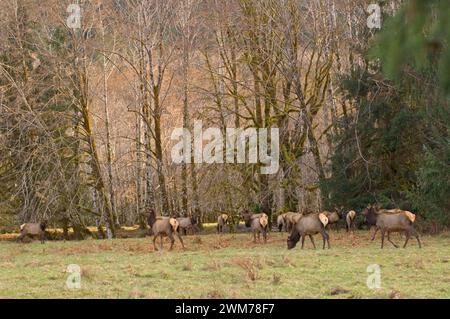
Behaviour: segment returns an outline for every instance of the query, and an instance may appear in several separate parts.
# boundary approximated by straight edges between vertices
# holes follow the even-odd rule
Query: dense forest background
[[[358,211],[370,203],[411,210],[418,214],[420,223],[430,231],[437,231],[450,225],[450,49],[450,2],[435,0],[386,1],[326,0],[93,0],[89,1],[31,0],[1,0],[0,9],[0,230],[11,231],[23,222],[47,219],[54,226],[72,226],[80,238],[87,226],[106,227],[108,236],[114,236],[120,225],[145,225],[145,213],[152,208],[160,214],[200,215],[203,222],[213,221],[219,212],[236,213],[244,207],[274,215],[286,211],[310,212],[341,206]],[[203,120],[203,127],[280,128],[280,171],[273,175],[260,175],[259,164],[173,164],[170,157],[173,129],[179,127],[191,129],[195,119]],[[82,10],[77,21],[77,10],[70,6],[75,1]],[[376,25],[377,8],[379,4],[381,28]]]

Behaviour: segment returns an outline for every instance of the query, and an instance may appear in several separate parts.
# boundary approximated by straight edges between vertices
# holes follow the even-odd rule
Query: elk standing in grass
[[[153,209],[150,209],[148,217],[148,224],[150,228],[151,232],[153,236],[153,243],[155,251],[158,250],[156,246],[156,240],[159,235],[160,239],[160,250],[164,249],[163,248],[163,237],[168,236],[171,242],[169,250],[172,250],[175,241],[174,234],[177,236],[184,250],[185,249],[183,241],[178,231],[179,223],[176,218],[162,217],[157,218],[155,213]]]
[[[346,224],[346,231],[348,232],[352,230],[353,226],[356,216],[356,212],[354,210],[350,210],[345,216]]]
[[[381,248],[384,248],[384,239],[386,231],[388,240],[394,247],[398,248],[399,246],[394,243],[390,238],[390,234],[394,232],[405,232],[406,238],[403,248],[405,248],[412,234],[416,238],[420,249],[421,248],[421,244],[419,236],[413,226],[416,216],[411,212],[398,209],[394,209],[388,210],[384,209],[378,210],[378,206],[371,205],[363,213],[366,218],[366,220],[371,222],[375,221],[376,228],[371,240],[374,241],[377,231],[381,230]]]
[[[339,210],[336,206],[335,211],[331,212],[329,211],[325,211],[321,212],[328,218],[328,223],[330,230],[333,225],[336,230],[340,229],[338,224],[339,222],[343,217],[343,212],[342,214],[343,209],[342,206]]]
[[[18,236],[17,241],[22,240],[25,236],[29,236],[33,237],[38,235],[43,245],[45,242],[45,230],[47,226],[46,220],[42,222],[38,223],[26,223],[21,225],[20,228],[20,235]]]
[[[194,216],[190,217],[180,217],[176,218],[179,224],[178,230],[184,234],[185,235],[186,235],[189,230],[191,233],[195,233],[201,230],[199,229],[198,224],[198,218]]]
[[[229,219],[229,216],[226,214],[220,214],[217,219],[217,232],[219,233],[224,232],[224,228],[227,224]]]
[[[301,247],[303,250],[305,237],[309,236],[315,250],[316,247],[312,236],[318,233],[322,234],[323,242],[323,249],[325,249],[325,243],[327,243],[330,249],[329,236],[325,229],[325,228],[328,223],[328,218],[322,213],[317,214],[312,214],[301,217],[294,227],[290,235],[287,240],[287,245],[288,249],[293,249],[296,245],[300,238],[302,239],[302,245]]]
[[[245,224],[246,227],[250,227],[253,232],[253,242],[256,242],[256,234],[258,238],[258,241],[260,241],[260,236],[262,232],[264,243],[268,242],[267,241],[268,223],[268,215],[264,213],[256,214],[252,214],[247,211],[244,211],[241,215],[244,220]]]
[[[277,216],[277,227],[279,232],[286,231],[287,231],[286,224],[286,222],[285,217],[287,213],[284,213]]]

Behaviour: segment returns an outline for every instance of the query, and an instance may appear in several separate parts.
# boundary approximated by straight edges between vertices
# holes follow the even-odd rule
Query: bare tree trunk
[[[83,119],[82,124],[88,146],[88,152],[91,158],[89,162],[94,183],[94,187],[98,192],[103,204],[105,210],[107,222],[111,231],[111,237],[115,237],[115,222],[113,212],[109,195],[105,185],[101,170],[97,146],[93,131],[92,116],[90,105],[88,74],[85,63],[87,59],[85,55],[83,58],[84,61],[82,66],[78,65],[77,70],[78,97],[79,99],[78,103],[81,113]]]
[[[114,189],[113,184],[113,153],[111,144],[110,123],[110,119],[108,105],[108,87],[107,64],[106,53],[103,53],[102,65],[103,89],[103,102],[105,117],[106,143],[107,167],[108,177],[107,181],[111,204],[112,213],[116,226],[120,227],[117,213],[116,209],[116,205]],[[102,14],[101,7],[99,7],[100,13],[100,25],[102,40],[102,45],[103,51],[105,48],[105,31],[103,23],[103,18]]]
[[[189,112],[188,87],[189,58],[189,45],[187,37],[189,36],[189,32],[186,36],[185,34],[183,40],[184,44],[182,68],[183,70],[183,128],[190,129]],[[182,188],[181,192],[182,200],[182,206],[183,214],[188,214],[188,178],[187,163],[183,161],[182,166],[182,175],[181,173],[182,181]],[[195,164],[191,163],[191,167]]]
[[[136,214],[138,218],[139,226],[142,229],[146,229],[146,224],[142,214],[142,206],[141,208],[142,202],[142,176],[141,178],[142,170],[142,149],[141,144],[142,146],[141,137],[141,116],[136,112]]]

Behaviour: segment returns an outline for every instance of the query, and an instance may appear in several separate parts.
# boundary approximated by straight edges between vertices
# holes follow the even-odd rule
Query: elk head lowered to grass
[[[249,210],[245,210],[241,215],[244,220],[246,227],[250,227],[253,232],[253,242],[256,242],[256,234],[258,238],[258,241],[260,241],[260,236],[262,233],[264,242],[265,243],[267,242],[268,222],[268,215],[264,213],[256,214],[252,214],[247,211]]]
[[[43,221],[39,223],[25,223],[20,226],[20,234],[17,239],[17,241],[22,240],[25,236],[29,236],[33,237],[38,235],[40,239],[42,244],[44,244],[45,240],[45,230],[47,226],[47,221]]]
[[[153,209],[150,209],[147,221],[153,236],[153,243],[155,251],[158,250],[156,246],[156,240],[159,235],[160,239],[160,250],[164,249],[163,248],[163,237],[168,236],[171,242],[169,250],[172,250],[175,241],[174,234],[178,237],[183,249],[185,249],[183,241],[178,231],[179,223],[176,218],[166,217],[159,217],[157,218],[155,213]]]
[[[318,233],[322,234],[323,242],[323,248],[324,250],[326,241],[330,249],[329,236],[326,231],[325,228],[328,223],[328,219],[325,214],[321,213],[318,214],[311,214],[301,217],[295,225],[292,231],[287,240],[287,246],[289,250],[294,248],[299,240],[302,239],[302,245],[301,247],[303,250],[305,237],[309,236],[315,250],[316,247],[312,236]]]
[[[405,248],[412,234],[416,238],[420,249],[421,245],[419,235],[413,226],[416,216],[411,212],[399,209],[392,209],[388,210],[384,209],[379,209],[378,205],[369,205],[369,207],[362,213],[369,225],[375,225],[376,228],[371,240],[374,241],[377,231],[381,230],[381,248],[384,248],[384,239],[386,231],[388,240],[394,247],[399,248],[390,238],[390,233],[397,232],[405,232],[406,238],[403,248]]]

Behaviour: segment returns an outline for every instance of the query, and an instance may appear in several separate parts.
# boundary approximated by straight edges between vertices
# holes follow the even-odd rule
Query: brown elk
[[[260,241],[260,236],[262,232],[264,243],[268,242],[267,241],[268,223],[268,215],[264,213],[256,214],[252,214],[247,211],[247,210],[240,214],[244,220],[245,224],[245,226],[250,228],[253,232],[253,242],[256,242],[256,236],[258,237],[258,241]]]
[[[287,240],[287,246],[289,250],[294,248],[299,240],[302,239],[302,244],[301,248],[303,249],[304,245],[305,237],[309,236],[315,250],[316,247],[312,236],[318,233],[322,234],[323,242],[323,249],[325,249],[325,243],[327,243],[330,249],[329,236],[326,231],[325,228],[328,223],[328,218],[322,213],[318,214],[311,214],[301,217],[295,225],[290,235]]]
[[[217,233],[224,232],[224,228],[228,223],[229,217],[228,215],[223,213],[224,214],[220,214],[217,219]]]
[[[183,233],[183,235],[187,235],[188,231],[190,231],[193,233],[200,231],[198,224],[198,219],[195,215],[191,217],[177,217],[176,220],[177,220],[179,224],[178,231]]]
[[[25,236],[29,236],[33,237],[38,235],[43,245],[45,242],[45,230],[47,226],[47,221],[42,221],[44,222],[36,223],[26,223],[21,225],[20,228],[20,234],[17,239],[18,241],[23,239]]]
[[[285,217],[287,213],[284,213],[277,216],[277,227],[279,232],[286,231],[287,231],[286,224],[286,222]]]
[[[387,209],[378,209],[378,206],[374,205],[370,205],[367,210],[364,210],[362,214],[364,215],[369,224],[375,222],[376,228],[371,240],[374,241],[377,231],[380,230],[381,234],[381,248],[384,248],[384,241],[386,231],[388,240],[394,247],[398,248],[399,246],[394,243],[390,238],[390,234],[394,232],[405,232],[406,238],[403,248],[405,248],[412,234],[416,238],[420,249],[421,245],[419,235],[413,226],[416,216],[416,215],[408,211],[397,209],[385,210]]]
[[[348,211],[345,217],[346,223],[346,231],[348,232],[352,230],[353,226],[356,216],[356,212],[353,210],[349,210],[351,211]]]
[[[333,224],[337,231],[338,229],[338,223],[343,217],[343,207],[339,208],[335,207],[335,210],[331,212],[329,211],[324,211],[322,212],[328,219],[328,223],[330,229]]]
[[[157,218],[155,213],[153,209],[150,209],[147,221],[153,236],[153,244],[155,251],[158,250],[156,246],[156,240],[159,235],[160,239],[160,250],[164,249],[163,248],[163,237],[168,236],[171,242],[169,250],[172,250],[175,241],[174,236],[175,233],[178,238],[184,250],[185,248],[182,238],[178,232],[179,223],[176,218],[166,217],[159,217]]]

